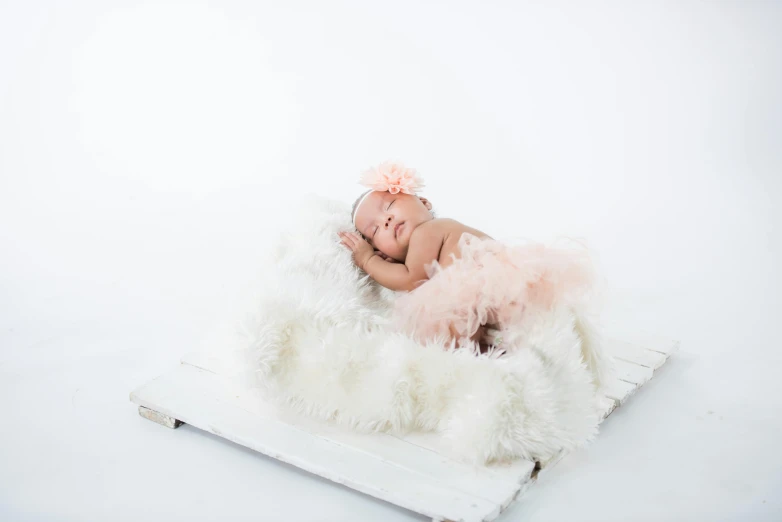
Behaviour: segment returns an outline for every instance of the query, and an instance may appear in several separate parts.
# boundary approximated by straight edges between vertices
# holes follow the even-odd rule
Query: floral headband
[[[374,191],[387,191],[393,194],[402,193],[414,195],[417,190],[425,186],[422,179],[415,169],[408,168],[399,162],[393,162],[387,161],[364,172],[360,178],[359,183],[373,189],[364,195],[356,206],[353,215],[353,223],[355,227],[355,218],[361,205],[367,197]]]

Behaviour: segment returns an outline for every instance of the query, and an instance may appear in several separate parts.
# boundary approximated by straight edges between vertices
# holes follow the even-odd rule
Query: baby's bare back
[[[459,240],[464,233],[469,233],[481,239],[493,239],[489,235],[452,219],[433,219],[420,226],[420,233],[416,234],[419,230],[415,231],[411,243],[407,261],[408,269],[422,275],[426,266],[437,260],[440,266],[444,268],[451,265],[455,258],[460,259]],[[477,330],[470,335],[470,340],[480,344],[481,351],[485,351],[492,341],[485,338],[488,332],[487,328],[496,326],[482,324]],[[453,338],[458,339],[464,336],[466,332],[458,332],[451,323],[448,327]]]
[[[492,239],[490,236],[478,230],[451,219],[443,219],[444,222],[442,226],[445,233],[443,244],[438,259],[438,263],[444,268],[453,263],[452,253],[458,260],[461,254],[458,247],[458,243],[463,233],[469,233],[483,239],[485,238]]]
[[[437,218],[422,224],[411,239],[410,250],[408,254],[407,264],[410,269],[420,273],[424,273],[424,267],[436,259],[442,268],[452,265],[453,261],[452,253],[458,260],[461,254],[458,247],[459,240],[463,233],[469,233],[478,237],[492,239],[489,235],[450,218]]]

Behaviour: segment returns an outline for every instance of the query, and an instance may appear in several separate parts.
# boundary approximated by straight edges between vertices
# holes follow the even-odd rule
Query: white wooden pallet
[[[219,360],[195,352],[186,356],[178,368],[131,392],[130,399],[139,406],[139,414],[172,429],[186,423],[333,481],[440,521],[489,522],[497,517],[536,480],[539,471],[549,469],[563,456],[544,464],[521,460],[506,465],[474,466],[462,463],[450,454],[436,433],[413,433],[406,436],[355,433],[342,428],[292,414],[260,400],[258,395],[233,386],[227,378],[221,377]],[[677,342],[645,336],[638,341],[607,340],[609,351],[619,354],[617,379],[609,385],[604,401],[604,418],[648,381],[678,346]]]

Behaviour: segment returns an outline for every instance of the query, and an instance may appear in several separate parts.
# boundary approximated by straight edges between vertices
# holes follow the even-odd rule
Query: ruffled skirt
[[[585,249],[556,248],[539,244],[509,245],[493,239],[482,239],[470,233],[463,233],[458,243],[461,256],[444,269],[436,260],[425,267],[429,280],[411,292],[401,295],[395,303],[393,318],[395,326],[420,342],[438,339],[442,341],[456,340],[458,345],[476,347],[470,340],[482,325],[499,332],[523,323],[530,314],[560,305],[575,305],[587,295],[593,287],[595,277],[590,257]]]

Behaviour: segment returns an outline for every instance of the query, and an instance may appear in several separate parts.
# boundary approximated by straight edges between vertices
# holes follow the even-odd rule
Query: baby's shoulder
[[[467,231],[472,231],[473,229],[454,219],[450,218],[435,218],[425,223],[420,227],[425,233],[439,235],[446,237],[451,235],[455,232],[460,233]]]
[[[426,230],[448,230],[452,229],[456,227],[463,227],[464,225],[457,221],[453,219],[449,218],[434,218],[422,224],[417,228],[422,228]]]
[[[441,237],[445,237],[454,227],[455,220],[447,218],[434,218],[416,227],[411,236],[411,242],[424,240],[428,241],[434,238]]]
[[[446,235],[453,241],[458,241],[464,233],[468,233],[482,239],[492,239],[492,237],[480,230],[453,219],[442,219],[443,223],[439,225]]]

